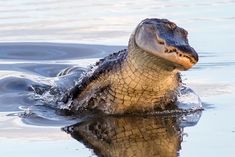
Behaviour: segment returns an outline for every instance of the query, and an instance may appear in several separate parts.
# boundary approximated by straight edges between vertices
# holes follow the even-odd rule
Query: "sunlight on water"
[[[0,116],[0,156],[65,156],[95,156],[97,147],[104,153],[117,150],[122,153],[129,153],[126,148],[133,148],[139,144],[128,146],[129,140],[139,141],[141,145],[136,151],[141,152],[135,155],[145,156],[154,152],[169,153],[183,157],[214,156],[231,156],[235,153],[234,149],[235,130],[234,119],[235,63],[234,46],[235,36],[235,0],[207,0],[203,1],[193,0],[137,0],[133,1],[127,0],[122,0],[115,2],[108,0],[87,1],[73,0],[68,1],[64,0],[0,0]],[[179,26],[185,28],[189,33],[189,42],[198,51],[200,58],[199,63],[192,69],[183,73],[183,82],[188,84],[180,89],[178,99],[178,105],[180,109],[194,111],[203,108],[203,116],[201,111],[188,114],[174,115],[167,117],[157,117],[127,117],[123,118],[111,117],[101,117],[93,119],[85,118],[81,119],[58,114],[57,109],[61,107],[55,104],[63,94],[79,80],[80,74],[75,74],[68,77],[57,77],[58,73],[69,66],[78,66],[83,70],[89,65],[94,63],[99,59],[113,52],[126,48],[130,34],[141,20],[149,17],[166,18],[174,22]],[[123,46],[102,46],[104,45],[125,45]],[[118,138],[123,141],[119,146]],[[60,131],[61,126],[65,132]],[[82,44],[78,43],[87,43],[92,45]]]
[[[15,0],[7,1],[1,0],[3,5],[0,6],[0,27],[1,41],[51,41],[88,43],[111,44],[118,45],[122,44],[126,45],[130,34],[133,30],[139,21],[147,17],[151,17],[166,18],[176,22],[178,25],[183,27],[190,32],[190,41],[200,50],[212,51],[210,42],[220,46],[213,50],[222,50],[229,51],[225,44],[217,41],[218,37],[226,36],[227,45],[231,45],[235,39],[233,30],[235,17],[234,12],[235,0],[210,0],[202,1],[186,0],[180,1],[166,0],[153,1],[155,0],[149,0],[142,2],[141,0],[131,1],[122,0],[117,3],[106,0],[93,1],[89,0],[85,2],[74,0],[67,1],[63,0],[44,0],[36,2],[32,0]]]

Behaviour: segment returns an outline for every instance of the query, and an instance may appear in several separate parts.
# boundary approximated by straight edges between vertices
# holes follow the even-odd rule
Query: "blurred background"
[[[38,1],[34,0],[0,0],[0,41],[3,42],[15,41],[19,42],[26,41],[59,42],[103,44],[116,45],[127,45],[128,39],[130,34],[141,20],[149,17],[162,18],[166,18],[189,31],[190,43],[200,51],[214,51],[221,52],[221,50],[226,51],[230,50],[227,45],[235,41],[235,0],[206,0],[202,1],[194,0],[134,0],[120,0],[116,2],[108,0],[68,0],[42,0]],[[222,42],[219,40],[226,40],[226,42]],[[211,46],[212,44],[217,46]]]
[[[204,112],[198,124],[192,127],[184,127],[183,132],[183,139],[179,156],[183,157],[214,156],[232,156],[235,152],[235,117],[234,113],[235,109],[234,103],[235,93],[235,55],[233,46],[235,39],[235,0],[126,0],[113,1],[109,0],[0,0],[0,128],[0,156],[36,157],[47,156],[95,156],[93,152],[88,149],[81,143],[74,140],[68,135],[61,131],[61,127],[52,127],[57,121],[68,124],[63,118],[55,114],[53,109],[39,108],[36,100],[31,98],[35,94],[27,89],[34,84],[41,86],[48,81],[57,81],[56,75],[63,69],[70,66],[76,66],[85,67],[112,52],[118,51],[127,45],[130,35],[140,21],[146,18],[165,18],[174,22],[179,26],[185,28],[189,33],[189,43],[198,53],[201,60],[190,70],[182,73],[183,81],[199,95],[203,103]],[[33,112],[35,116],[30,117],[22,122],[18,114],[27,111]],[[122,45],[120,46],[106,46],[108,45]],[[94,44],[101,44],[100,47]],[[193,101],[189,97],[189,102]],[[37,126],[26,125],[32,124]]]

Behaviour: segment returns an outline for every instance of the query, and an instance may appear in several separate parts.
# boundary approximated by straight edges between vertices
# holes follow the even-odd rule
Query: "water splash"
[[[199,96],[190,88],[185,85],[182,85],[179,90],[179,93],[177,102],[177,106],[179,109],[186,110],[193,110],[191,111],[196,110],[194,111],[202,109],[202,103]]]
[[[178,97],[177,104],[176,102],[178,108],[191,114],[186,114],[179,118],[180,122],[181,123],[179,123],[181,127],[187,127],[196,125],[200,118],[202,113],[203,108],[202,107],[202,103],[200,97],[190,88],[185,85],[182,85],[179,91],[179,95]]]
[[[94,72],[97,67],[95,65],[88,68],[86,73],[84,67],[70,68],[73,69],[69,74],[60,76],[54,77],[49,80],[39,83],[35,83],[31,85],[31,89],[30,99],[32,100],[33,104],[24,107],[20,107],[21,112],[17,115],[20,116],[25,123],[30,124],[43,125],[43,123],[48,124],[56,125],[60,125],[66,123],[72,123],[68,122],[75,117],[66,117],[61,114],[60,110],[69,110],[69,105],[72,100],[68,100],[68,102],[64,103],[63,99],[66,94],[75,86],[79,84],[84,77],[88,77]],[[178,92],[178,99],[176,103],[177,109],[172,110],[156,111],[151,112],[146,115],[165,115],[170,116],[168,115],[174,116],[181,115],[180,119],[182,126],[186,126],[195,125],[200,118],[201,115],[202,105],[201,101],[198,95],[190,88],[182,84]]]
[[[48,90],[48,86],[47,89],[43,89],[40,87],[35,87],[34,91],[37,91],[34,98],[38,100],[43,104],[58,109],[69,109],[69,104],[70,104],[72,100],[68,99],[67,103],[64,103],[62,99],[64,98],[64,97],[71,89],[72,88],[77,85],[81,82],[82,78],[86,77],[90,75],[94,72],[95,66],[89,68],[88,72],[84,73],[84,71],[80,71],[79,73],[70,74],[62,77],[57,78],[54,82],[54,86],[51,86]],[[176,104],[177,108],[178,109],[161,111],[155,111],[147,114],[165,115],[172,114],[188,114],[203,110],[202,109],[202,103],[199,96],[190,88],[185,85],[182,85],[178,91],[178,95]]]

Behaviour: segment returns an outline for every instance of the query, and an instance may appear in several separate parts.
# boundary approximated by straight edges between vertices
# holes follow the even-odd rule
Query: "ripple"
[[[28,60],[55,60],[74,59],[91,58],[103,56],[108,54],[108,51],[114,51],[121,50],[119,49],[124,47],[123,46],[119,46],[113,47],[98,45],[73,44],[66,44],[46,43],[0,43],[0,47],[1,59],[14,59],[21,60],[19,59]]]

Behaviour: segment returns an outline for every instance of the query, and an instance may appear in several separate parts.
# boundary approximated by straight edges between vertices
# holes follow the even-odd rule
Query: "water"
[[[143,1],[124,1],[114,2],[102,0],[98,1],[86,1],[44,0],[36,2],[31,0],[19,0],[1,1],[0,10],[0,93],[0,156],[95,156],[99,149],[102,154],[110,153],[114,156],[128,156],[128,154],[116,154],[123,152],[132,152],[137,156],[143,156],[152,155],[150,150],[155,150],[166,155],[172,150],[170,156],[177,154],[182,157],[191,156],[230,156],[235,153],[234,146],[235,135],[234,112],[235,108],[233,104],[235,93],[234,69],[235,58],[232,46],[235,39],[235,0],[206,0],[202,2],[190,0],[174,1],[157,1],[151,0]],[[130,34],[138,22],[147,17],[167,18],[175,22],[180,26],[188,30],[190,43],[198,52],[200,56],[200,61],[192,70],[182,73],[184,82],[199,95],[203,103],[204,112],[185,116],[160,117],[101,117],[94,120],[90,117],[79,118],[60,116],[56,111],[56,107],[41,101],[33,91],[37,86],[46,89],[50,86],[70,87],[75,83],[70,81],[79,77],[79,71],[68,78],[60,78],[56,77],[59,71],[70,66],[77,65],[82,69],[93,63],[98,59],[114,51],[122,49],[126,46]],[[128,149],[111,138],[130,134],[128,130],[141,130],[145,133],[141,138],[138,133],[132,133],[131,139],[137,140],[141,147],[132,146]],[[164,143],[168,139],[169,148],[164,145],[159,145],[158,149],[146,146],[153,146],[160,141]],[[189,104],[187,98],[191,98],[190,94],[185,98],[180,102]],[[150,127],[158,128],[154,133],[147,131]],[[128,139],[122,138],[122,143],[128,143]],[[112,146],[120,151],[113,152]],[[125,45],[123,46],[103,46],[105,45]],[[195,98],[191,102],[198,102]],[[122,127],[128,128],[120,131]],[[164,139],[159,138],[164,135]],[[51,102],[52,98],[47,100]]]

